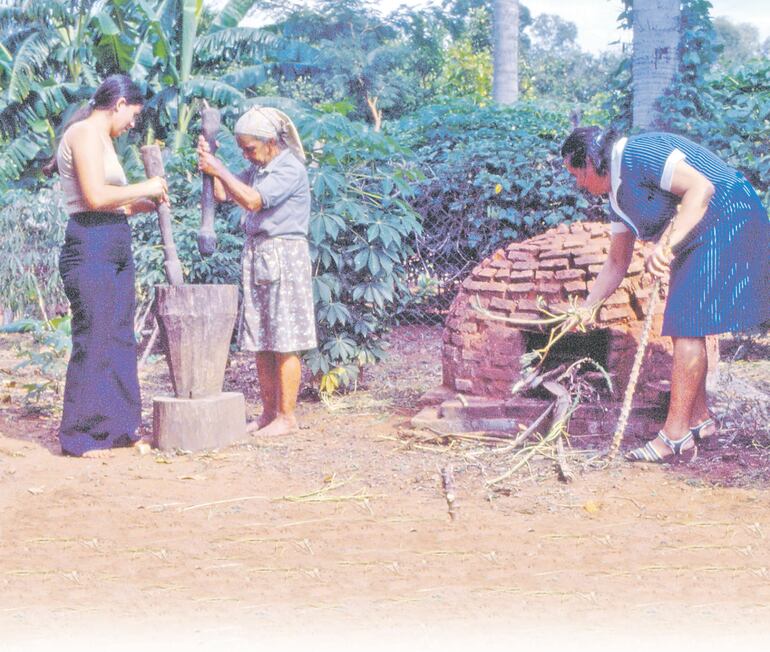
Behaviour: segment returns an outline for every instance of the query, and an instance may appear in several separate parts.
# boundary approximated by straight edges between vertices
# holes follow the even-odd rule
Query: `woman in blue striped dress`
[[[673,358],[670,407],[664,426],[655,439],[625,455],[629,461],[657,462],[688,461],[695,457],[698,446],[706,447],[715,441],[716,426],[707,409],[705,385],[707,370],[705,335],[746,330],[770,319],[770,222],[764,206],[747,179],[708,150],[683,137],[665,133],[646,133],[626,138],[597,127],[576,128],[561,147],[567,170],[575,177],[578,187],[596,195],[610,195],[611,243],[607,259],[590,290],[584,306],[588,308],[612,294],[625,277],[636,238],[658,242],[646,262],[648,271],[659,277],[670,273],[670,285],[662,332],[673,338]]]

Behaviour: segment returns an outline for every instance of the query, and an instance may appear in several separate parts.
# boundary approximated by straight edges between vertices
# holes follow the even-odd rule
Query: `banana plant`
[[[133,65],[129,73],[136,79],[144,79],[153,94],[146,107],[155,115],[154,133],[165,137],[175,151],[181,147],[196,111],[195,98],[203,98],[215,105],[240,108],[256,88],[266,80],[272,67],[278,64],[292,66],[298,69],[308,65],[308,58],[314,56],[314,50],[306,48],[299,51],[305,58],[286,61],[279,55],[287,50],[284,38],[261,29],[239,25],[256,4],[258,0],[231,0],[214,16],[207,12],[202,0],[135,0],[118,2],[112,4],[119,6],[127,21],[141,26]]]
[[[201,0],[13,0],[0,8],[0,145],[7,154],[0,162],[0,187],[25,175],[36,176],[41,162],[51,154],[56,134],[70,104],[86,99],[106,74],[125,72],[147,89],[149,116],[144,129],[161,137],[177,149],[182,145],[195,112],[194,98],[205,98],[215,105],[240,108],[254,89],[266,80],[272,66],[301,68],[314,53],[312,48],[287,48],[285,39],[263,30],[239,25],[258,0],[230,0],[216,16],[207,11]]]
[[[0,163],[0,187],[37,167],[32,163],[49,155],[55,139],[55,127],[62,115],[73,102],[84,97],[99,77],[99,71],[109,64],[113,53],[104,48],[100,51],[95,45],[108,37],[103,19],[105,2],[78,0],[68,3],[51,0],[17,0],[0,8],[0,138],[5,154]]]

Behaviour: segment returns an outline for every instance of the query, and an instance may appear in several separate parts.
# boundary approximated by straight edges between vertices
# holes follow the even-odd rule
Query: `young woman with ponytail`
[[[157,202],[168,202],[166,181],[159,176],[129,185],[111,140],[133,127],[144,100],[139,88],[125,75],[112,75],[103,81],[85,107],[78,110],[63,129],[54,160],[47,166],[50,173],[58,169],[66,209],[69,217],[59,268],[72,313],[72,351],[67,370],[62,418],[59,435],[62,452],[66,455],[95,457],[105,455],[110,448],[135,445],[139,438],[136,433],[141,421],[141,406],[133,325],[135,306],[134,271],[128,216],[155,209]]]

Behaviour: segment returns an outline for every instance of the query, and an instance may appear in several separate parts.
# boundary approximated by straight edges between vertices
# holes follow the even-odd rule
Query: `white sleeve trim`
[[[660,183],[661,189],[667,192],[671,192],[674,170],[679,162],[686,159],[686,155],[679,149],[674,149],[667,159],[665,163]]]
[[[610,226],[611,228],[610,230],[611,234],[617,234],[622,233],[631,232],[631,230],[625,223],[621,222],[611,222]]]
[[[638,231],[630,218],[621,210],[617,197],[617,193],[622,182],[621,173],[621,166],[623,154],[628,138],[624,137],[617,141],[613,147],[611,155],[610,175],[611,187],[609,195],[610,203],[614,211],[623,221],[626,226],[638,237]]]

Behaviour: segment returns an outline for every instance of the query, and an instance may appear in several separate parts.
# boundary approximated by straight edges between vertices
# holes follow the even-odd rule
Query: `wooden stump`
[[[227,392],[196,399],[185,399],[173,397],[154,397],[153,402],[153,423],[154,445],[161,450],[171,450],[178,449],[192,451],[224,447],[245,438],[246,432],[245,399],[242,393]]]

